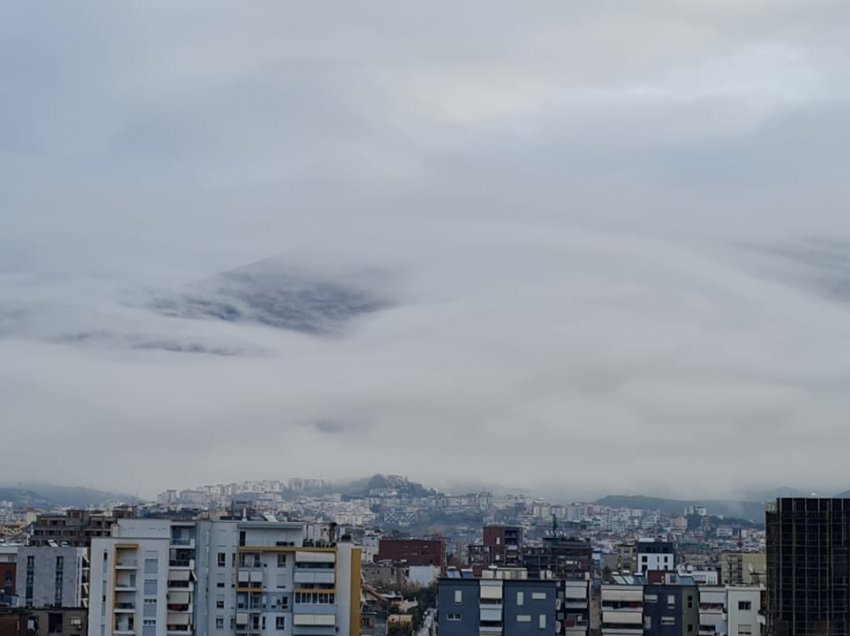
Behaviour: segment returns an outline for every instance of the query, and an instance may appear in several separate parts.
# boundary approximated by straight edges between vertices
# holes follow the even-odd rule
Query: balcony
[[[179,537],[172,537],[170,541],[170,546],[174,548],[187,549],[195,549],[195,538]]]
[[[137,561],[133,560],[123,560],[115,563],[115,570],[137,570]]]
[[[114,607],[114,612],[119,613],[134,613],[136,608],[135,603],[127,602],[117,602]]]
[[[195,558],[189,558],[187,559],[169,559],[169,567],[179,569],[194,569],[195,565]]]

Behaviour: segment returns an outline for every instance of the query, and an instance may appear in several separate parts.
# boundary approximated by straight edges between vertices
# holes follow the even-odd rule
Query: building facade
[[[355,633],[360,620],[360,550],[348,542],[331,543],[305,540],[306,528],[302,523],[255,521],[214,521],[180,522],[147,519],[122,521],[113,528],[113,536],[92,541],[92,596],[88,636],[124,635],[157,636],[175,635],[234,636],[326,636]]]
[[[469,636],[490,635],[495,636],[558,635],[560,627],[556,615],[558,595],[558,582],[553,580],[515,579],[453,578],[445,577],[440,579],[438,589],[438,633],[442,636]]]
[[[375,557],[375,562],[386,562],[399,564],[403,563],[413,566],[437,566],[444,574],[446,567],[446,542],[442,539],[419,539],[381,538],[379,542],[379,550]]]
[[[69,510],[63,514],[39,514],[32,526],[28,543],[32,546],[59,546],[88,547],[94,537],[109,537],[112,526],[118,519],[135,517],[135,509],[131,507],[115,508],[110,512],[95,512],[84,510]]]
[[[69,608],[87,606],[88,590],[89,561],[87,550],[81,547],[20,546],[18,550],[16,569],[16,593],[18,605],[31,608]]]
[[[767,557],[767,631],[772,636],[843,636],[850,633],[850,499],[828,498],[780,498],[766,511]]]
[[[644,574],[650,571],[673,571],[675,566],[675,550],[674,546],[671,542],[652,539],[639,539],[635,546],[636,569],[635,574]]]

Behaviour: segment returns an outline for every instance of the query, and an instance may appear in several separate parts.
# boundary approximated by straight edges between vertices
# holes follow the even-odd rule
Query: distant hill
[[[426,488],[420,483],[407,480],[407,478],[396,475],[385,475],[377,474],[369,477],[353,481],[343,485],[337,485],[339,491],[346,496],[355,497],[363,497],[368,496],[371,490],[396,490],[400,496],[415,497],[422,497],[439,494],[436,490]]]
[[[598,500],[594,503],[611,507],[621,507],[648,510],[656,510],[670,514],[676,514],[681,515],[687,506],[706,506],[708,514],[732,518],[739,518],[758,523],[764,523],[764,502],[724,500],[681,500],[635,495],[609,495]]]
[[[73,507],[84,508],[102,506],[106,504],[118,502],[131,503],[139,503],[139,499],[130,495],[79,487],[31,483],[22,483],[15,486],[0,487],[0,500],[11,501],[17,505],[38,508]]]
[[[55,502],[31,490],[20,488],[16,488],[0,487],[0,501],[10,501],[17,506],[39,508],[48,508],[56,506]]]

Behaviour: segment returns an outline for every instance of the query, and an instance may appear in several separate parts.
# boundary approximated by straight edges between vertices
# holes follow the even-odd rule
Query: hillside
[[[596,501],[597,504],[613,507],[623,507],[647,510],[658,510],[665,513],[681,515],[687,506],[705,506],[709,514],[714,515],[733,518],[739,518],[758,523],[764,523],[764,506],[763,502],[723,500],[681,500],[635,495],[609,495]]]
[[[102,506],[111,502],[137,503],[139,500],[135,497],[124,494],[71,486],[59,486],[47,484],[27,483],[21,483],[14,486],[0,487],[0,500],[10,501],[19,506],[38,508],[76,507],[81,508]]]

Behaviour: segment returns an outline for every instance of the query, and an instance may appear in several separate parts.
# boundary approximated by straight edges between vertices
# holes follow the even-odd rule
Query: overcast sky
[[[245,479],[355,476],[394,471],[437,486],[476,482],[562,491],[579,496],[608,492],[722,495],[762,485],[849,489],[850,407],[850,5],[846,0],[686,0],[507,2],[146,2],[3,3],[0,13],[0,364],[1,482],[48,481],[154,495],[160,489]],[[382,309],[347,320],[331,334],[314,334],[241,322],[162,316],[148,300],[270,256],[282,272],[367,288],[387,302]]]

